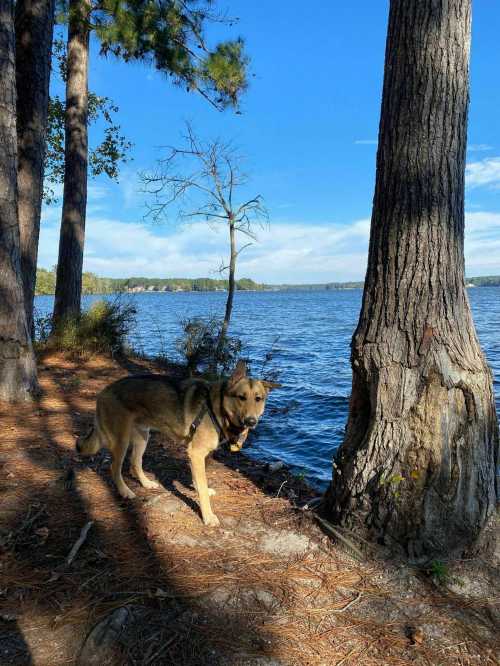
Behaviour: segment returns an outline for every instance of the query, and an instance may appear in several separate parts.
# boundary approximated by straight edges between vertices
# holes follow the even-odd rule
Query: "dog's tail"
[[[78,453],[84,456],[91,456],[96,454],[102,446],[102,439],[100,435],[97,420],[96,418],[90,431],[85,435],[78,437],[76,444],[76,449]]]

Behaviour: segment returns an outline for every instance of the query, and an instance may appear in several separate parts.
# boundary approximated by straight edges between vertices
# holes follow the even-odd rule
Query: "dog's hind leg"
[[[203,450],[197,450],[190,446],[188,452],[194,485],[198,493],[201,513],[204,524],[208,526],[217,526],[220,524],[218,518],[213,512],[211,507],[206,476],[205,461],[207,452]]]
[[[132,499],[136,497],[135,493],[126,485],[122,475],[122,467],[125,456],[129,446],[132,426],[132,419],[124,417],[121,421],[119,426],[113,434],[112,438],[113,442],[110,448],[113,460],[111,468],[111,474],[120,495],[125,498]]]
[[[159,488],[159,484],[155,481],[148,479],[143,470],[142,463],[143,455],[147,445],[149,434],[149,430],[136,427],[135,426],[132,431],[131,441],[133,446],[131,458],[131,466],[130,471],[138,480],[144,488],[149,489]]]

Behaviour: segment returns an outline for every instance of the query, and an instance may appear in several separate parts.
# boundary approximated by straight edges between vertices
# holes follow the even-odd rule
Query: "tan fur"
[[[255,427],[264,410],[265,400],[270,389],[278,387],[276,383],[248,378],[244,362],[239,362],[233,374],[225,385],[221,382],[209,383],[199,379],[190,379],[177,384],[162,375],[139,375],[127,377],[110,384],[97,397],[94,428],[88,435],[77,440],[77,451],[83,455],[95,455],[102,446],[108,448],[112,455],[112,477],[121,496],[127,498],[135,498],[134,494],[126,484],[122,476],[122,465],[130,444],[132,444],[131,471],[144,488],[157,488],[158,483],[147,478],[142,467],[142,457],[147,444],[150,429],[161,432],[170,438],[187,443],[187,452],[191,468],[194,486],[198,493],[201,512],[205,525],[216,526],[219,522],[211,507],[209,496],[215,494],[207,485],[205,466],[205,457],[219,446],[219,436],[207,412],[190,442],[189,435],[190,427],[205,403],[208,390],[215,415],[229,437],[232,451],[240,450],[248,434],[249,428]]]

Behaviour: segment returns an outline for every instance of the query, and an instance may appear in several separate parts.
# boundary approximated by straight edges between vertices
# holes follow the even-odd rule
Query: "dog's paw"
[[[211,496],[215,496],[216,494],[216,490],[211,488],[208,488],[208,495]]]
[[[120,489],[119,490],[119,494],[125,499],[132,499],[136,498],[136,494],[126,486],[124,488]]]
[[[220,521],[214,513],[203,519],[205,526],[214,527],[216,527],[220,525]]]
[[[157,482],[152,480],[146,479],[141,482],[142,486],[147,489],[156,489],[160,487],[160,484]]]

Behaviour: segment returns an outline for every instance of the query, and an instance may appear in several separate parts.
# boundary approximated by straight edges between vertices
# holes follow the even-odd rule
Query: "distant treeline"
[[[228,288],[228,280],[219,280],[208,278],[189,279],[185,278],[154,278],[134,277],[122,279],[114,278],[101,278],[91,272],[83,273],[83,294],[100,294],[135,291],[164,291],[168,292],[183,291],[222,291]],[[282,285],[273,285],[257,283],[247,277],[236,281],[237,289],[243,291],[292,291],[313,291],[363,288],[363,282],[337,282],[312,284]],[[36,295],[54,294],[55,288],[55,272],[41,268],[37,270]],[[482,286],[500,286],[500,276],[479,277],[467,278],[467,285]]]
[[[332,282],[330,283],[300,284],[294,285],[285,284],[281,285],[266,285],[267,288],[283,291],[310,291],[333,290],[363,288],[364,282]]]
[[[467,285],[482,286],[500,286],[500,276],[483,276],[485,277],[480,277],[466,278]]]
[[[82,290],[83,294],[101,294],[122,292],[161,291],[171,292],[178,291],[222,291],[228,289],[228,281],[206,278],[187,279],[183,278],[155,278],[133,277],[124,279],[112,278],[102,278],[90,272],[84,272],[82,277],[83,281]],[[49,295],[55,293],[55,270],[37,269],[36,290],[37,295]],[[259,284],[248,278],[243,278],[236,281],[236,289],[241,290],[265,290],[265,285]]]

